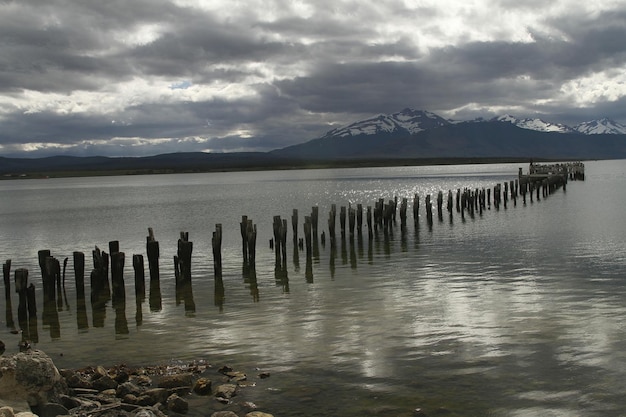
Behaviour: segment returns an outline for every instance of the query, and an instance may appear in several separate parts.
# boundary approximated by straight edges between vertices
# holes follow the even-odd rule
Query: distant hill
[[[229,170],[244,170],[276,168],[284,168],[288,163],[282,157],[263,153],[209,153],[196,152],[192,153],[175,153],[144,157],[81,157],[61,156],[41,158],[8,158],[0,157],[0,175],[7,176],[18,176],[22,173],[27,173],[43,175],[66,173],[84,173],[88,174],[117,172],[121,174],[141,174],[157,172],[195,172]]]

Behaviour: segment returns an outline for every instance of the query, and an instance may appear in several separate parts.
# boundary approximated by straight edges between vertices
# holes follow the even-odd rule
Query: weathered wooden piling
[[[148,235],[146,238],[146,251],[147,255],[150,280],[149,285],[150,290],[149,293],[149,305],[151,311],[161,311],[162,307],[162,301],[160,285],[160,278],[159,261],[160,253],[159,242],[156,241],[153,229],[149,226],[148,231]]]
[[[42,280],[42,286],[44,294],[44,298],[49,297],[54,293],[54,283],[53,278],[49,278],[46,268],[46,258],[51,256],[50,250],[38,250],[38,263],[40,268]],[[54,294],[52,296],[54,299]]]
[[[92,319],[94,327],[103,327],[106,308],[106,303],[111,299],[110,288],[108,284],[108,273],[109,257],[107,253],[102,251],[96,246],[92,253],[94,267],[91,273],[90,279],[91,283],[91,293]],[[44,302],[44,310],[46,304]]]
[[[287,252],[286,248],[287,246],[287,232],[288,230],[287,225],[287,221],[286,219],[282,219],[282,223],[280,231],[281,233],[281,255],[282,265],[286,266],[287,262]]]
[[[28,314],[28,318],[29,322],[37,319],[37,313],[36,292],[35,287],[33,283],[30,283],[26,289],[27,307]]]
[[[312,255],[312,223],[311,216],[305,216],[305,219],[303,227],[305,238],[306,246],[305,244],[306,250],[306,255],[307,259],[311,257]]]
[[[240,232],[242,239],[242,255],[244,264],[248,264],[248,255],[249,257],[248,248],[248,241],[247,243],[248,235],[248,216],[242,214],[242,220],[240,223]],[[296,217],[297,215],[297,210],[294,210]]]
[[[3,274],[5,293],[5,316],[7,327],[12,328],[14,327],[14,322],[12,308],[12,302],[10,289],[11,287],[10,279],[11,263],[10,259],[3,264]]]
[[[443,193],[442,191],[438,191],[437,198],[437,208],[439,222],[443,220]]]
[[[329,229],[329,234],[331,241],[331,246],[334,245],[336,235],[335,231],[336,225],[336,204],[332,204],[329,213],[328,225]]]
[[[76,308],[77,326],[79,330],[88,328],[88,321],[86,309],[85,290],[84,280],[85,276],[85,256],[83,252],[75,251],[73,253],[73,264],[75,280],[76,294],[76,302],[77,306]]]
[[[212,249],[214,264],[214,274],[217,279],[218,276],[221,280],[222,274],[222,257],[221,253],[222,237],[222,224],[219,223],[215,225],[215,230],[212,234]]]
[[[368,227],[368,238],[371,239],[373,238],[373,229],[372,222],[373,224],[372,213],[372,206],[368,206],[367,208],[366,219]]]
[[[494,206],[497,210],[499,209],[501,201],[501,184],[496,184],[493,188],[493,192]]]
[[[340,210],[340,230],[341,238],[344,239],[346,234],[346,220],[347,214],[346,207],[341,205]]]
[[[394,196],[394,199],[392,204],[390,201],[390,205],[392,205],[392,218],[394,223],[396,223],[396,216],[398,204],[398,196]]]
[[[159,242],[155,238],[154,233],[151,227],[148,230],[148,235],[146,239],[146,249],[148,261],[150,280],[152,282],[154,281],[159,282],[160,277],[159,264],[160,251],[159,246]]]
[[[427,220],[428,224],[432,226],[433,220],[432,208],[431,199],[431,195],[427,193],[425,200],[425,207],[427,218]]]
[[[363,216],[363,205],[360,203],[357,204],[356,215],[356,222],[357,234],[360,235],[362,234]]]
[[[392,231],[393,214],[395,213],[395,204],[394,200],[390,200],[385,204],[383,205],[382,218],[383,230],[386,236],[388,234]]]
[[[56,302],[60,309],[62,306],[62,296],[60,287],[61,277],[61,269],[59,261],[55,258],[51,256],[46,256],[43,260],[43,266],[42,275],[44,295],[44,313],[46,310],[45,306],[49,303],[54,304]]]
[[[115,306],[119,303],[125,301],[125,290],[124,275],[125,257],[125,253],[118,251],[111,255],[111,278],[112,300],[113,305]]]
[[[132,259],[134,273],[135,289],[135,295],[136,299],[141,300],[145,299],[145,271],[144,260],[143,255],[139,254],[133,254]]]
[[[119,252],[119,241],[111,241],[108,243],[109,249],[109,254],[112,258],[112,255],[118,252]]]
[[[15,279],[15,290],[18,295],[18,322],[21,329],[24,330],[28,328],[28,318],[27,314],[28,310],[27,291],[28,283],[28,277],[29,271],[25,268],[20,268],[15,270],[14,281]]]
[[[349,231],[349,235],[351,238],[355,236],[354,235],[356,224],[356,212],[354,208],[349,203],[348,210],[348,219]]]
[[[413,216],[414,222],[417,226],[418,223],[419,215],[419,197],[417,193],[414,194],[413,203]]]
[[[312,232],[313,236],[318,236],[319,208],[318,206],[314,206],[312,207],[311,218]]]
[[[28,342],[39,343],[38,332],[37,303],[36,302],[36,290],[34,284],[30,283],[26,290],[28,317],[28,330],[22,332],[22,340]],[[55,309],[54,314],[56,317],[56,321],[49,322],[50,326],[50,334],[53,339],[56,339],[60,337],[60,324]]]
[[[283,223],[280,216],[273,216],[273,234],[274,238],[273,238],[275,254],[275,263],[280,266],[282,257],[281,245],[283,244],[282,239],[283,234],[282,231]]]
[[[403,231],[406,227],[407,218],[408,200],[407,198],[403,198],[401,201],[400,208],[400,214],[401,228]]]
[[[175,276],[176,287],[175,285],[176,303],[178,306],[183,301],[186,312],[195,312],[195,303],[193,297],[191,273],[191,262],[193,247],[193,243],[189,241],[189,232],[180,232],[180,237],[178,241],[177,254],[174,258]]]
[[[293,239],[294,245],[297,243],[298,239],[298,209],[293,209],[292,216],[291,221],[292,219],[292,227]]]
[[[189,242],[189,233],[181,231],[177,246],[177,256],[174,257],[175,269],[175,275],[177,279],[177,284],[180,286],[191,285],[191,263],[193,247],[193,242]]]
[[[247,260],[249,266],[254,268],[256,261],[256,250],[257,230],[257,226],[253,224],[252,220],[248,218],[247,222],[246,235],[248,259]]]

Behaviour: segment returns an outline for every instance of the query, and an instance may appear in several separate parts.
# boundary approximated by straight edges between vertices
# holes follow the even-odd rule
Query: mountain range
[[[331,130],[319,138],[300,144],[273,151],[272,154],[284,157],[307,159],[439,158],[461,157],[478,158],[506,157],[510,158],[597,159],[626,158],[626,127],[608,119],[595,120],[572,127],[539,119],[520,119],[507,115],[489,119],[476,119],[468,121],[447,120],[432,112],[407,108],[399,112],[387,115],[380,115],[353,123],[347,126]]]
[[[70,175],[112,171],[117,173],[188,172],[295,168],[316,166],[368,164],[429,163],[454,162],[473,160],[542,160],[560,160],[617,159],[626,158],[626,127],[607,118],[579,124],[573,127],[531,118],[520,119],[507,115],[485,120],[455,121],[445,119],[432,112],[407,108],[399,112],[387,115],[383,114],[328,131],[320,137],[298,144],[267,152],[229,153],[177,153],[143,157],[74,157],[64,156],[41,158],[0,158],[0,176],[13,177],[25,172],[41,175]]]
[[[382,114],[371,118],[356,122],[344,127],[333,129],[321,137],[340,137],[364,135],[375,135],[383,133],[401,133],[413,135],[423,131],[448,125],[463,123],[463,122],[445,119],[434,113],[428,111],[406,108],[399,112],[388,115]],[[539,118],[527,118],[519,119],[508,114],[487,120],[480,118],[468,121],[470,123],[497,122],[508,123],[523,129],[545,132],[594,134],[626,134],[626,126],[606,118],[584,122],[572,127],[563,124],[547,122]]]

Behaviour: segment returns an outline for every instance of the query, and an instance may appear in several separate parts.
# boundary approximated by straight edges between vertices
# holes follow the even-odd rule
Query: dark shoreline
[[[512,163],[528,164],[531,159],[524,157],[508,157],[472,158],[458,157],[456,158],[429,158],[341,160],[320,161],[312,160],[297,160],[285,161],[267,164],[256,164],[252,162],[240,161],[236,163],[232,161],[214,164],[209,162],[184,164],[182,161],[170,164],[164,162],[159,165],[148,167],[135,166],[131,163],[123,168],[100,168],[100,166],[75,168],[59,166],[40,169],[33,168],[33,161],[22,171],[1,172],[0,180],[31,179],[38,179],[72,177],[82,177],[167,174],[190,173],[235,172],[281,170],[362,168],[414,166],[453,165]],[[537,162],[555,161],[554,162],[570,160],[566,158],[533,158]]]

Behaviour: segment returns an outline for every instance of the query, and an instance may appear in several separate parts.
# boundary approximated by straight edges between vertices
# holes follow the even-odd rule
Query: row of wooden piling
[[[521,170],[518,179],[496,184],[493,188],[468,188],[438,192],[433,199],[429,193],[423,198],[427,224],[433,226],[434,209],[440,222],[444,219],[444,209],[451,220],[455,212],[463,218],[491,209],[492,205],[496,210],[512,201],[515,206],[520,195],[524,204],[529,199],[545,197],[560,187],[565,188],[570,175],[584,180],[584,168],[577,164],[564,175],[562,168],[553,175],[548,170],[534,165],[532,174],[522,175]],[[103,312],[110,300],[114,309],[123,317],[126,302],[124,278],[125,253],[120,251],[119,241],[111,241],[108,254],[97,247],[92,251],[93,268],[90,274],[91,298],[95,328],[102,324],[94,312]],[[339,212],[339,232],[342,242],[348,235],[351,240],[356,235],[361,238],[365,224],[369,240],[379,231],[389,235],[395,224],[398,212],[402,231],[407,227],[408,198],[386,200],[380,197],[372,206],[355,205],[341,206]],[[68,257],[62,263],[51,255],[49,250],[38,251],[44,302],[44,324],[54,323],[54,316],[67,302],[64,286]],[[176,303],[185,303],[185,311],[195,312],[191,282],[193,245],[187,232],[181,232],[178,242],[177,252],[173,259],[176,288]],[[303,226],[304,238],[298,236],[299,212],[294,208],[291,217],[294,252],[306,250],[306,277],[312,281],[312,258],[318,256],[318,243],[319,207],[313,206],[309,215],[305,216]],[[28,282],[29,272],[26,268],[15,270],[15,290],[18,294],[18,325],[33,340],[32,332],[36,332],[37,312],[34,284]],[[250,285],[251,293],[258,298],[255,270],[257,227],[248,216],[243,215],[240,224],[244,277]],[[152,228],[148,228],[146,240],[150,287],[149,304],[152,311],[161,310],[160,273],[159,267],[160,249]],[[269,246],[274,250],[277,281],[287,274],[287,247],[288,221],[277,215],[273,219],[273,235]],[[73,259],[79,326],[86,324],[85,301],[85,255],[81,252],[73,252]],[[216,224],[212,239],[216,305],[222,305],[224,297],[221,248],[222,242],[222,224]],[[144,260],[143,255],[135,253],[132,257],[136,299],[138,304],[146,298]],[[14,327],[10,289],[11,260],[3,265],[7,326]],[[332,249],[337,239],[336,223],[337,205],[332,204],[328,213],[328,231]],[[413,195],[412,210],[415,225],[418,226],[420,197],[417,193]],[[321,244],[325,245],[327,232],[321,231]],[[120,334],[128,331],[119,324]],[[50,332],[56,335],[53,324]]]

